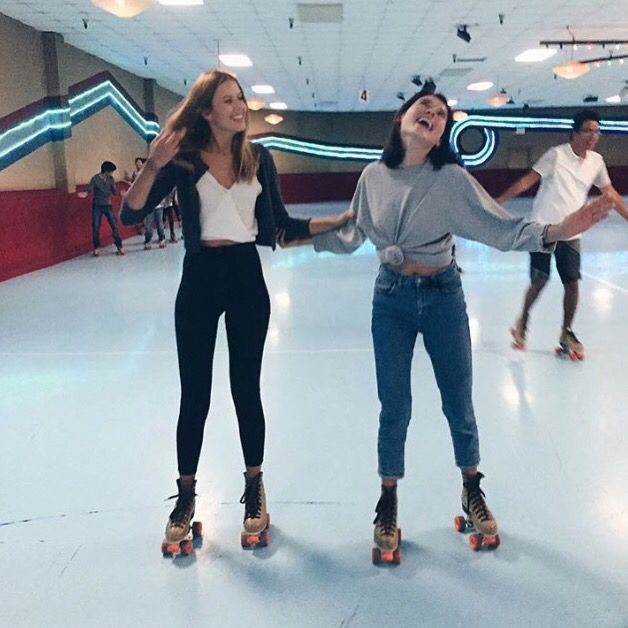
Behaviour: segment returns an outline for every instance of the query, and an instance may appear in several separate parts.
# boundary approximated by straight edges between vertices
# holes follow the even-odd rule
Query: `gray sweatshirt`
[[[111,205],[110,195],[118,195],[118,191],[112,176],[108,174],[104,179],[100,174],[96,174],[90,180],[88,188],[88,192],[93,195],[93,205],[102,206],[106,206]]]
[[[338,253],[352,253],[368,238],[375,244],[381,262],[397,266],[406,260],[422,265],[439,267],[448,265],[452,260],[453,235],[481,242],[503,251],[516,250],[552,252],[554,245],[544,245],[543,238],[547,226],[524,218],[515,218],[494,201],[479,183],[460,166],[449,164],[436,171],[428,160],[422,165],[391,169],[381,162],[370,163],[364,170],[358,182],[351,204],[355,217],[338,230],[313,236],[314,250]]]

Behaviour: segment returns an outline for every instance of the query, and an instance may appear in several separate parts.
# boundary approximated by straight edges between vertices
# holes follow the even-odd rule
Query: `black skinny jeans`
[[[228,344],[231,391],[238,419],[240,438],[246,466],[262,465],[265,439],[265,423],[260,394],[260,375],[263,352],[270,316],[270,301],[263,275],[260,260],[254,242],[215,248],[201,248],[200,253],[186,253],[183,268],[183,274],[176,301],[175,312],[175,323],[181,386],[181,401],[177,432],[177,447],[179,472],[182,476],[196,474],[202,444],[204,427],[210,404],[213,359],[219,318],[224,312]]]

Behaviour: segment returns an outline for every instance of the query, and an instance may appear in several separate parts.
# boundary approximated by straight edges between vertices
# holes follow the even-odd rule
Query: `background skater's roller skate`
[[[396,486],[390,487],[382,486],[381,495],[376,507],[376,516],[373,522],[375,526],[374,531],[374,540],[375,546],[372,550],[372,560],[373,564],[378,565],[384,563],[399,565],[401,561],[401,531],[397,526],[397,499]]]
[[[526,349],[526,341],[527,323],[527,319],[523,317],[518,318],[513,327],[511,327],[510,332],[513,340],[512,341],[511,346],[515,349],[523,351]]]
[[[270,538],[269,534],[270,516],[266,509],[266,501],[262,473],[262,472],[251,478],[245,472],[245,490],[239,502],[245,505],[244,522],[244,529],[241,533],[241,542],[242,548],[247,549],[257,547],[265,547],[269,544]]]
[[[483,547],[490,549],[496,549],[500,543],[500,538],[497,532],[497,523],[485,502],[485,494],[480,488],[480,480],[485,476],[479,472],[475,475],[463,475],[462,508],[466,516],[455,516],[454,521],[454,526],[457,531],[462,532],[470,531],[469,544],[474,551],[478,551]]]
[[[196,481],[190,484],[182,484],[180,480],[176,480],[179,490],[178,495],[171,498],[177,497],[176,505],[169,517],[165,532],[165,539],[162,543],[161,548],[164,557],[169,557],[180,554],[186,556],[192,553],[193,547],[198,546],[202,538],[202,522],[196,521],[191,524],[195,510],[195,491]]]
[[[584,352],[584,348],[582,344],[578,339],[570,328],[563,328],[559,341],[559,345],[555,350],[557,356],[562,357],[568,357],[571,361],[579,360],[583,360],[585,356]]]

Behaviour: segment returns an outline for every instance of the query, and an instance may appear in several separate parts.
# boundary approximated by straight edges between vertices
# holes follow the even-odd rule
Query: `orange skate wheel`
[[[260,535],[259,539],[259,543],[258,543],[260,547],[266,547],[268,546],[270,541],[270,537],[268,528],[266,528]]]
[[[486,537],[484,540],[484,545],[490,550],[494,550],[498,548],[500,544],[500,539],[499,534],[494,535],[496,536],[490,537]]]
[[[401,563],[401,550],[399,545],[396,550],[393,551],[392,562],[393,564],[398,565]]]
[[[572,352],[570,352],[569,355],[569,359],[572,361],[576,361],[578,359],[576,353]]]
[[[481,550],[482,544],[482,539],[481,535],[477,534],[471,534],[469,538],[469,544],[472,550],[477,551]]]
[[[379,548],[373,548],[372,551],[372,563],[375,565],[380,565],[382,561],[381,552]]]
[[[165,540],[161,545],[161,551],[164,558],[168,558],[172,557],[172,553],[169,549],[169,545]]]
[[[383,562],[392,562],[393,560],[394,551],[380,550],[381,558]]]
[[[202,531],[203,529],[202,522],[198,521],[194,521],[192,525],[192,532],[193,538],[196,538],[202,536]]]
[[[182,555],[187,556],[191,554],[193,548],[191,540],[187,539],[180,543],[180,548]]]
[[[454,527],[457,531],[463,533],[466,529],[466,521],[465,517],[461,516],[455,516],[454,519],[453,524],[454,522]]]

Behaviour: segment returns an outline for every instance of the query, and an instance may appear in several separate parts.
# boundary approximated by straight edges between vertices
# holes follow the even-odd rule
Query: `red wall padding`
[[[91,248],[91,200],[55,190],[36,190],[32,191],[0,191],[0,281],[55,264],[89,252]],[[341,173],[310,173],[281,175],[281,186],[284,199],[286,203],[297,203],[350,200],[359,176],[358,172]],[[486,169],[472,172],[491,194],[497,195],[527,170]],[[628,166],[609,168],[609,173],[616,189],[623,194],[628,194]],[[102,246],[109,246],[112,240],[108,224],[104,218],[101,227]],[[119,225],[122,239],[137,234],[136,228]],[[119,199],[114,197],[114,209],[117,215],[119,207]]]
[[[52,265],[91,251],[91,198],[83,199],[71,194],[55,190],[28,190],[26,191],[0,191],[0,281]],[[107,221],[103,218],[101,226],[101,244],[105,246],[112,243],[111,233]],[[120,226],[121,238],[136,234],[136,229]],[[116,213],[119,208],[119,198],[113,200]]]

